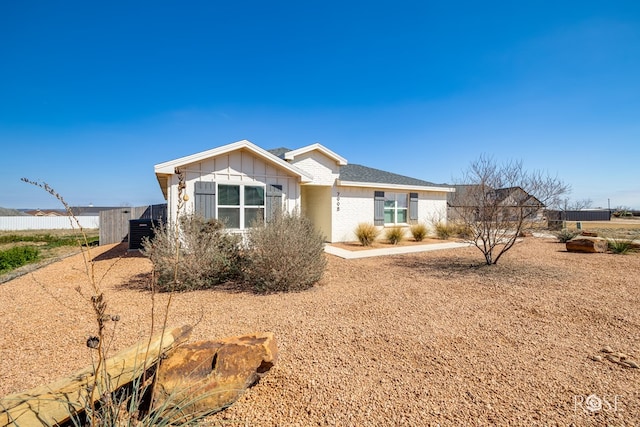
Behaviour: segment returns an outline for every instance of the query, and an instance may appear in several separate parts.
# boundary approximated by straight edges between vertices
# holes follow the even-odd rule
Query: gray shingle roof
[[[402,185],[440,187],[449,187],[445,184],[435,184],[431,182],[401,175],[357,164],[348,164],[340,167],[340,174],[339,179],[343,181],[371,183]],[[270,153],[280,158],[284,159],[284,154],[292,150],[282,147],[278,148],[266,150]]]
[[[279,147],[281,148],[270,149],[266,150],[270,153],[282,159],[284,159],[284,154],[293,150],[283,147]]]
[[[409,177],[385,171],[356,164],[346,164],[348,165],[341,166],[339,179],[343,181],[390,184],[401,185],[446,187],[445,185],[437,184],[427,181]]]

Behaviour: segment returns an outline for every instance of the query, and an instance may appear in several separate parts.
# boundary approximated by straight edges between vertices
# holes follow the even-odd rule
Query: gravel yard
[[[592,359],[606,345],[640,363],[640,254],[619,255],[567,253],[563,245],[548,239],[524,238],[493,267],[480,266],[482,255],[475,247],[346,261],[329,255],[329,267],[320,285],[306,292],[265,296],[231,290],[201,291],[174,295],[169,325],[196,324],[191,340],[208,339],[260,331],[274,331],[281,356],[273,369],[230,408],[209,418],[210,425],[292,426],[459,425],[640,425],[640,370]],[[79,285],[86,298],[90,293],[81,255],[76,255],[0,285],[0,396],[43,384],[91,364],[91,352],[84,343],[95,330],[90,304],[75,290]],[[121,315],[111,347],[116,351],[132,344],[150,333],[151,294],[145,289],[151,265],[147,258],[126,252],[122,245],[93,248],[96,274],[107,297],[109,313]],[[155,297],[158,320],[168,297],[162,294]]]

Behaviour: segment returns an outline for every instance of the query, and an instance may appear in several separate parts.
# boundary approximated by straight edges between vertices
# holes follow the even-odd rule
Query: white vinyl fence
[[[5,231],[32,230],[72,229],[78,227],[74,220],[73,227],[69,217],[63,216],[54,217],[36,216],[0,216],[0,230]],[[76,217],[83,228],[90,229],[98,229],[100,224],[100,216],[79,216]]]

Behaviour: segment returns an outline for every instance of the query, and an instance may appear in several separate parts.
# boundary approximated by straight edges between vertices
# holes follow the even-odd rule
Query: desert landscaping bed
[[[195,324],[192,340],[231,336],[257,331],[274,331],[281,356],[272,370],[231,407],[207,419],[210,425],[352,425],[356,426],[377,425],[637,425],[640,414],[640,370],[610,362],[590,360],[606,346],[640,360],[640,255],[580,254],[566,252],[564,245],[551,240],[527,237],[506,254],[497,266],[482,267],[482,254],[473,247],[348,261],[328,255],[329,265],[322,283],[308,291],[289,294],[258,295],[226,289],[175,294],[168,322],[172,326]],[[91,364],[92,351],[85,346],[86,338],[94,333],[91,308],[75,289],[79,286],[89,296],[82,256],[76,255],[0,285],[0,396],[39,385]],[[150,330],[151,295],[146,287],[151,266],[146,258],[126,251],[122,244],[93,248],[96,273],[107,296],[110,313],[120,315],[112,345],[114,352],[146,337]],[[155,297],[157,320],[168,296],[162,294]]]
[[[431,238],[426,238],[421,241],[417,241],[411,238],[412,239],[405,239],[396,244],[392,244],[384,240],[380,240],[374,241],[370,246],[364,246],[359,242],[356,241],[346,242],[331,243],[332,246],[351,251],[364,251],[374,249],[387,249],[400,247],[428,245],[437,244],[441,244],[447,242],[454,241],[456,240],[447,240]]]

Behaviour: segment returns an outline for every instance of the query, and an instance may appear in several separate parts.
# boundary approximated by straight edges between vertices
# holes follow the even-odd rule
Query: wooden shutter
[[[282,208],[282,198],[283,196],[282,185],[268,184],[266,188],[265,201],[265,210],[266,220],[268,221],[273,218],[274,214]]]
[[[197,181],[195,183],[194,206],[194,210],[196,214],[201,216],[206,219],[216,218],[216,189],[215,182],[209,182]]]
[[[409,193],[409,219],[412,220],[417,221],[419,217],[418,216],[418,193]]]
[[[385,200],[383,191],[374,191],[374,225],[384,225],[384,204]]]

